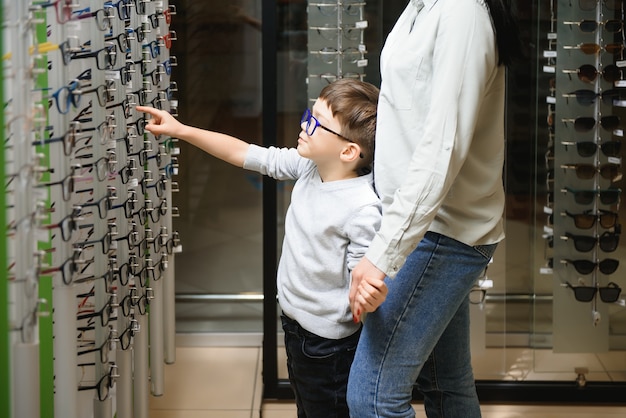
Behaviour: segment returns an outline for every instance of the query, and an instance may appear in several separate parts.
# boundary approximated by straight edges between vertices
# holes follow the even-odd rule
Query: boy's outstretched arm
[[[145,127],[145,129],[155,135],[165,135],[174,137],[185,141],[224,161],[242,168],[249,146],[249,144],[237,138],[227,135],[211,131],[193,127],[183,124],[166,111],[156,109],[151,107],[137,106],[136,108],[139,112],[148,113],[151,117]]]

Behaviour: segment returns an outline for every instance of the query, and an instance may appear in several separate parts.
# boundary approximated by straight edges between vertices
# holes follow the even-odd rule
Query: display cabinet
[[[162,395],[165,363],[174,362],[174,257],[183,248],[171,222],[177,211],[172,202],[178,168],[176,139],[156,137],[145,131],[146,118],[133,108],[138,104],[153,106],[177,114],[176,83],[169,77],[177,59],[168,53],[177,34],[168,27],[177,8],[166,1],[121,0],[108,3],[94,0],[56,0],[52,1],[3,2],[3,103],[4,212],[7,227],[1,258],[6,268],[0,283],[6,289],[7,329],[2,338],[7,349],[9,385],[3,387],[8,417],[148,417],[148,397]]]

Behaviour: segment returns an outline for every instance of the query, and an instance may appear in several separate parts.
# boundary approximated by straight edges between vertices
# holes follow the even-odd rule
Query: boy
[[[348,417],[346,391],[349,372],[360,333],[360,324],[352,318],[349,305],[350,271],[362,257],[380,224],[381,214],[380,202],[372,187],[372,170],[378,89],[371,84],[352,79],[341,79],[323,88],[311,112],[307,109],[302,118],[297,148],[264,148],[230,136],[183,125],[167,112],[139,106],[136,110],[152,115],[145,129],[156,135],[168,135],[187,141],[212,155],[236,166],[259,172],[279,180],[296,180],[285,220],[285,235],[277,276],[278,299],[283,313],[281,317],[285,338],[289,378],[295,394],[299,417],[316,418]]]

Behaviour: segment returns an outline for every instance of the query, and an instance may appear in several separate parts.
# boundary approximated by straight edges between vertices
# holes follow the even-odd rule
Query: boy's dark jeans
[[[285,345],[290,383],[294,391],[299,418],[349,418],[346,396],[348,377],[360,334],[360,330],[348,337],[337,340],[323,338],[305,330],[294,320],[282,315],[281,319],[285,337]]]

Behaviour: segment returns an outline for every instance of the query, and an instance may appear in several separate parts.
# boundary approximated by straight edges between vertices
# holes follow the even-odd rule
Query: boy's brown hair
[[[372,84],[355,79],[342,78],[324,87],[318,97],[327,103],[334,117],[341,123],[341,135],[360,146],[361,150],[361,158],[356,168],[359,175],[371,172],[374,154],[376,126],[377,107],[379,94],[379,89]]]

